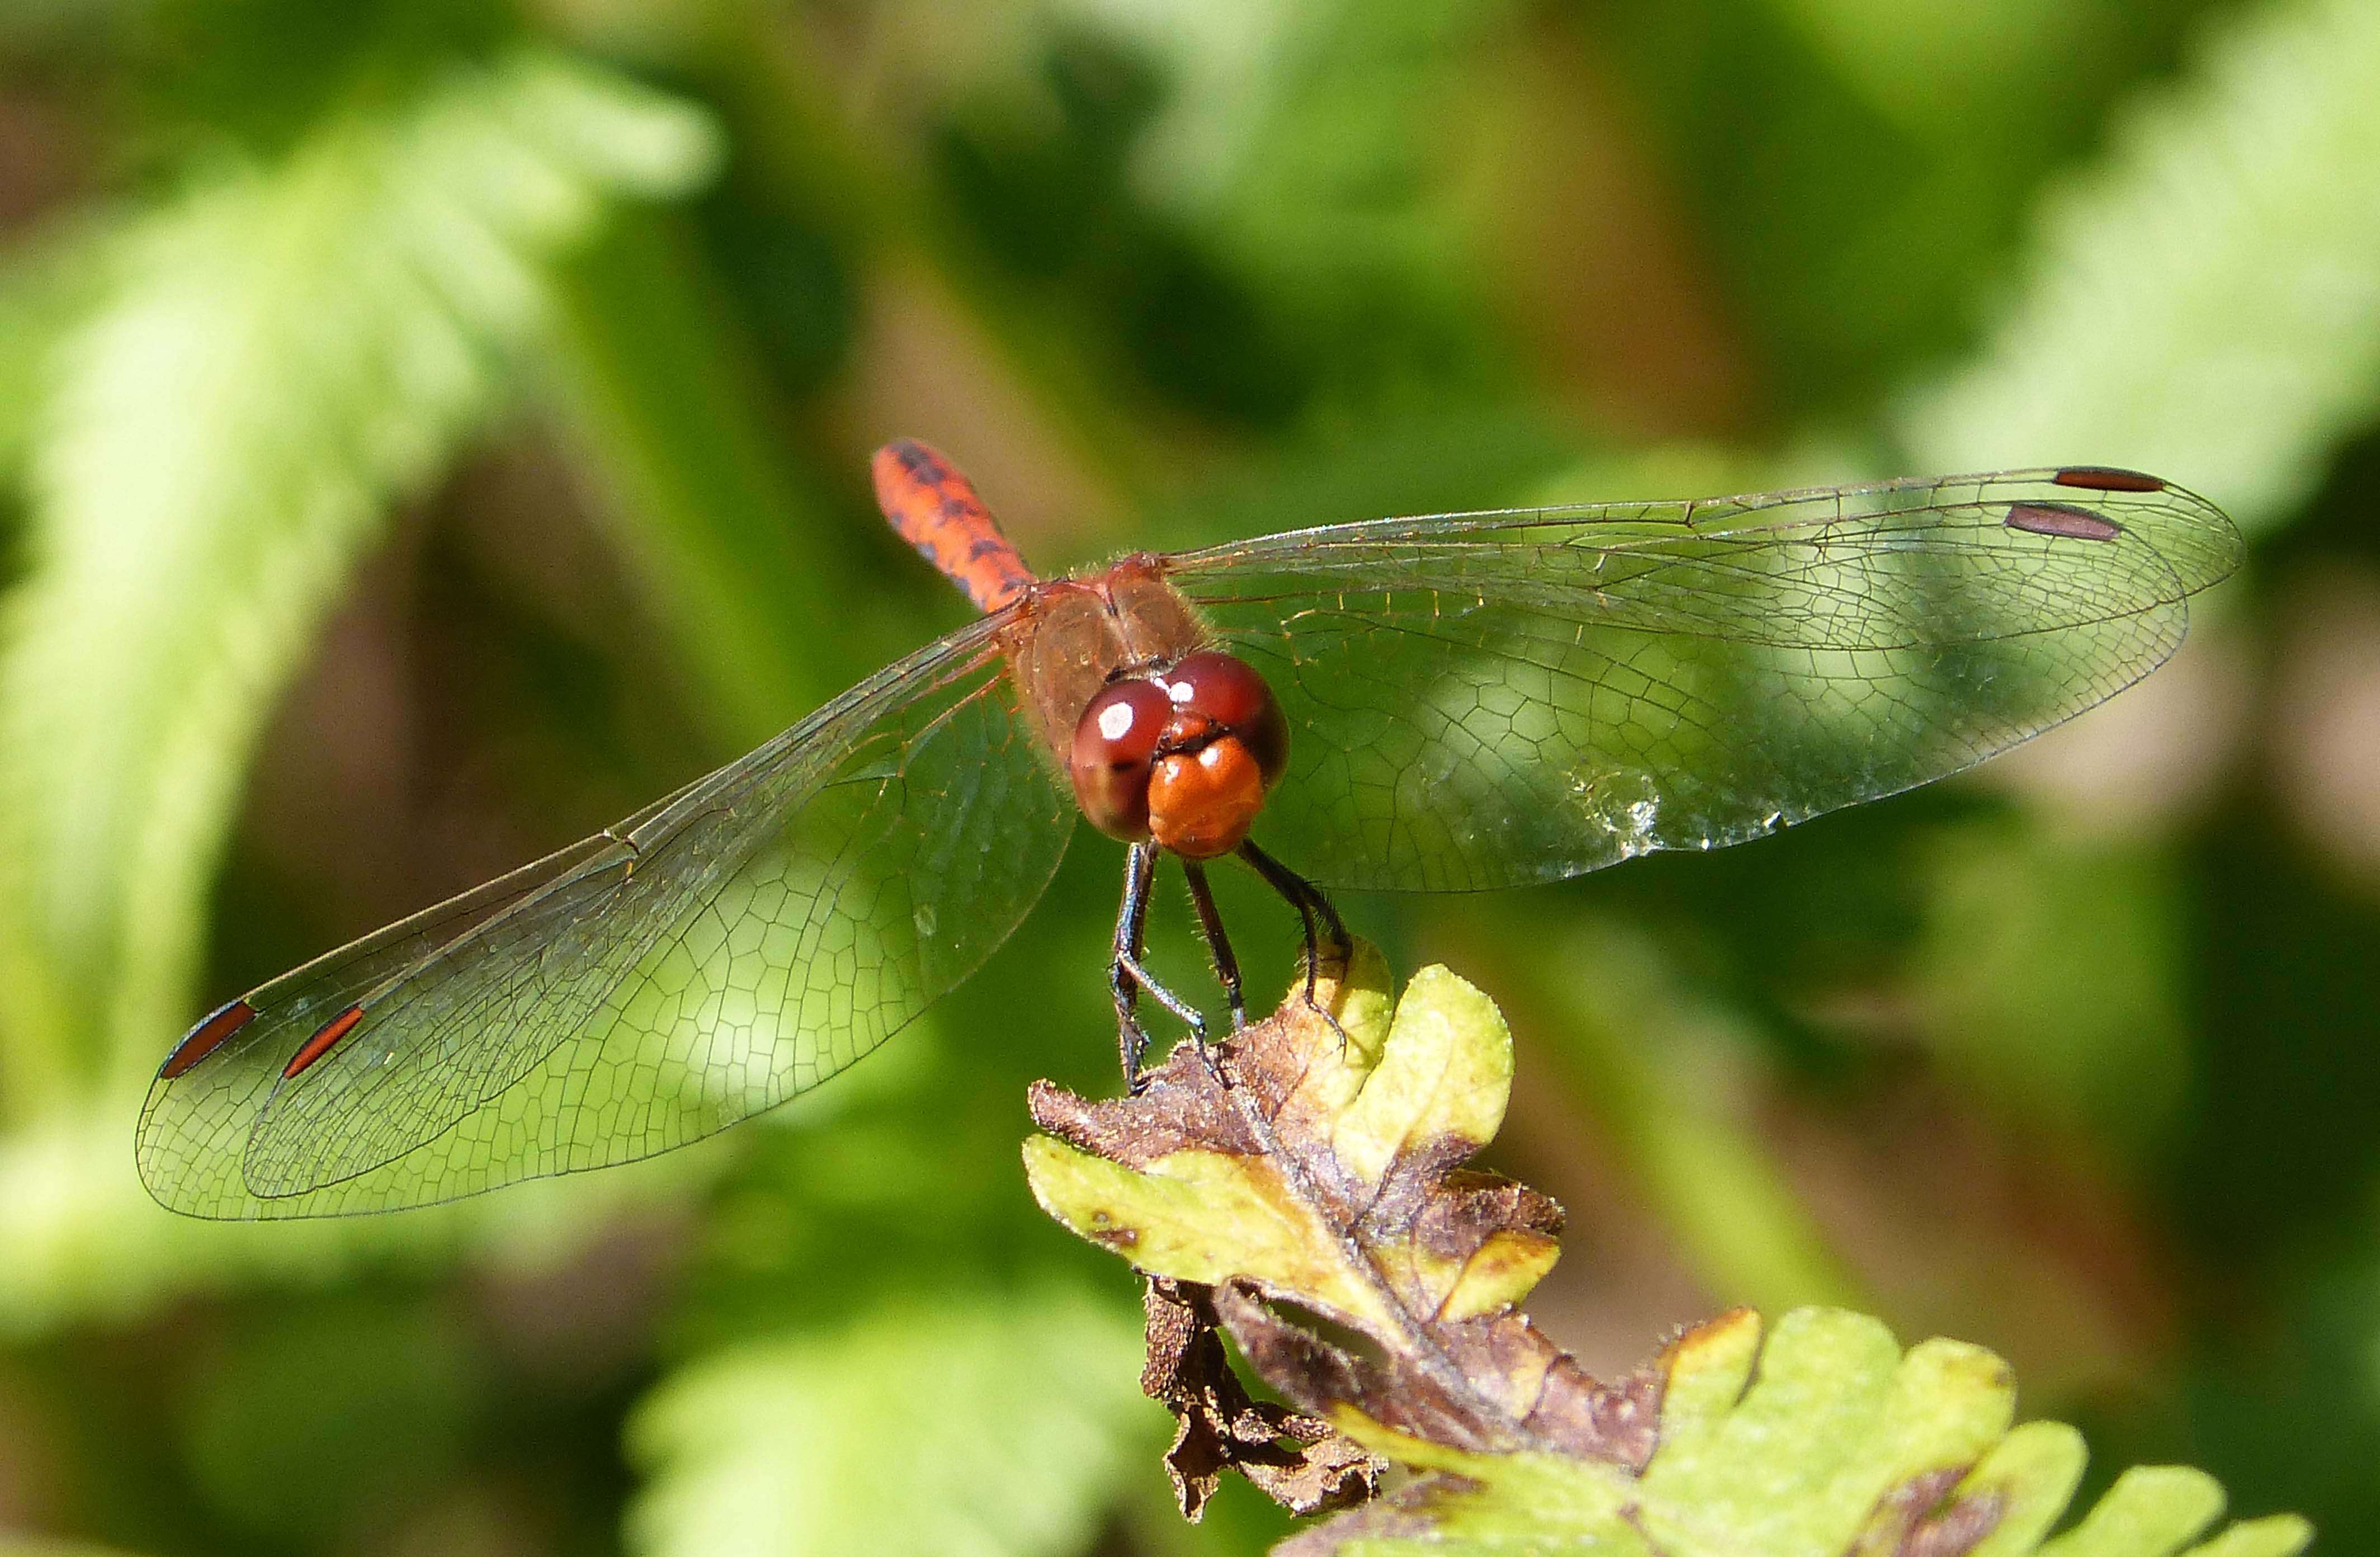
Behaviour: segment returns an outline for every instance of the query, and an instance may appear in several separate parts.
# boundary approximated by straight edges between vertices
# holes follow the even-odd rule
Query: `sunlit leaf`
[[[2035,459],[2088,458],[2159,470],[2213,494],[2248,525],[2269,520],[2310,488],[2332,448],[2369,423],[2380,398],[2380,9],[2358,0],[2288,0],[2256,8],[2206,41],[2194,75],[2180,87],[2157,91],[2118,125],[2108,156],[2052,192],[2013,304],[1981,357],[1915,396],[1900,424],[1914,464],[1962,469]]]
[[[1424,1475],[1388,1500],[1309,1530],[1276,1550],[1284,1557],[1392,1557],[1396,1554],[1505,1554],[1575,1550],[1684,1557],[1788,1557],[1892,1553],[1903,1557],[2292,1557],[2313,1539],[2306,1522],[2288,1514],[2238,1523],[2200,1542],[2224,1510],[2222,1489],[2202,1471],[2168,1466],[2129,1470],[2069,1533],[2042,1541],[2070,1501],[2085,1463],[2082,1436],[2061,1423],[2034,1422],[2011,1428],[2015,1386],[2003,1361],[1979,1347],[1937,1338],[1903,1352],[1878,1321],[1837,1310],[1796,1309],[1766,1333],[1757,1316],[1742,1310],[1689,1331],[1662,1354],[1659,1447],[1639,1475],[1605,1461],[1542,1454],[1488,1454],[1426,1442],[1341,1412],[1340,1423],[1361,1441]]]
[[[630,1423],[630,1454],[650,1478],[627,1521],[628,1546],[645,1557],[739,1557],[806,1551],[929,1557],[1079,1552],[1087,1548],[1135,1448],[1158,1418],[1136,1391],[1135,1326],[1079,1294],[1053,1288],[1020,1295],[982,1293],[885,1307],[849,1329],[742,1344],[710,1355],[663,1382]]]

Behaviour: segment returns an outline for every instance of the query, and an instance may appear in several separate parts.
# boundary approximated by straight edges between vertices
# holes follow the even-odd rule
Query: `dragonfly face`
[[[248,1219],[393,1210],[668,1150],[809,1089],[859,1058],[978,967],[1039,897],[1081,814],[1133,846],[1111,979],[1129,1063],[1139,979],[1136,905],[1169,851],[1199,888],[1203,860],[1236,853],[1293,900],[1314,935],[1335,925],[1320,888],[1457,891],[1554,880],[1656,849],[1715,847],[1960,771],[2104,699],[2162,663],[2182,638],[2189,597],[2237,566],[2239,537],[2204,500],[2143,473],[2079,466],[1714,499],[1390,519],[1301,530],[1038,580],[946,461],[906,443],[880,453],[875,474],[888,517],[985,610],[982,618],[876,674],[747,756],[585,841],[277,978],[198,1023],[166,1058],[141,1114],[136,1156],[152,1195],[188,1214]]]
[[[1267,685],[1245,663],[1227,654],[1205,651],[1109,682],[1084,706],[1066,756],[1075,796],[1087,820],[1103,833],[1128,843],[1150,842],[1188,859],[1205,860],[1231,853],[1247,837],[1268,792],[1286,769],[1288,729]]]

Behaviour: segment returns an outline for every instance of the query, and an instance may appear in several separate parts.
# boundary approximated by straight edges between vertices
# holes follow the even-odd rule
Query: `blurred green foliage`
[[[1911,469],[2088,460],[2154,468],[2229,505],[2260,543],[2251,572],[2207,599],[2184,657],[2127,697],[1985,775],[1706,858],[1664,858],[1524,895],[1344,905],[1401,961],[1448,960],[1506,1005],[1527,1079],[1499,1151],[1572,1209],[1571,1253],[1536,1306],[1556,1336],[1609,1368],[1729,1302],[1845,1301],[2008,1356],[2043,1414],[2082,1423],[2098,1466],[2186,1458],[2222,1478],[2241,1514],[2300,1509],[2343,1551],[2380,1536],[2380,9],[2360,0],[1591,1],[1042,0],[999,7],[744,0],[22,0],[0,8],[0,515],[7,575],[0,712],[0,1525],[140,1551],[832,1550],[873,1499],[885,1551],[1236,1552],[1280,1527],[1230,1492],[1197,1531],[1174,1525],[1151,1456],[1162,1414],[1130,1398],[1132,1293],[1031,1206],[1014,1162],[1031,1077],[1096,1089],[1112,1065],[1100,970],[1117,862],[1087,838],[1013,945],[881,1056],[780,1114],[651,1164],[411,1216],[272,1229],[178,1223],[131,1176],[129,1125],[150,1069],[196,1012],[345,938],[628,812],[965,615],[868,510],[865,455],[897,432],[933,439],[969,468],[1040,566],[1388,512],[1739,489]],[[1222,884],[1258,988],[1288,974],[1286,918],[1236,879]],[[1181,904],[1160,913],[1159,969],[1204,988]]]

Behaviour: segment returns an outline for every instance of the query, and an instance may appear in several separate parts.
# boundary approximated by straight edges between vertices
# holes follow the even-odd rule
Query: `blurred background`
[[[2148,683],[1979,774],[1706,858],[1663,857],[1527,894],[1344,904],[1403,971],[1446,960],[1501,1002],[1521,1040],[1519,1101],[1493,1160],[1567,1203],[1568,1254],[1533,1308],[1597,1369],[1624,1369],[1678,1323],[1736,1303],[1843,1302],[2010,1356],[2029,1414],[2082,1425],[2099,1478],[2135,1460],[2192,1460],[2227,1480],[2240,1514],[2301,1509],[2335,1553],[2380,1548],[2380,8],[2356,0],[1067,0],[947,7],[917,0],[6,0],[0,43],[0,1526],[116,1551],[164,1553],[1243,1552],[1286,1527],[1243,1487],[1186,1529],[1154,1460],[1169,1425],[1137,1393],[1137,1284],[1034,1211],[1016,1163],[1028,1079],[1113,1086],[1103,962],[1119,855],[1087,834],[1039,909],[988,969],[870,1062],[796,1106],[654,1162],[406,1216],[261,1228],[182,1222],[151,1205],[130,1171],[132,1117],[158,1058],[199,1012],[335,943],[596,828],[745,748],[967,612],[873,517],[865,456],[899,432],[947,448],[1041,566],[1388,512],[1724,492],[1893,473],[2090,460],[2154,469],[2215,497],[2252,538],[2249,568],[2197,604],[2189,647]],[[1290,974],[1286,920],[1243,890],[1226,902],[1264,1001]],[[1199,978],[1183,904],[1167,896],[1160,968]]]

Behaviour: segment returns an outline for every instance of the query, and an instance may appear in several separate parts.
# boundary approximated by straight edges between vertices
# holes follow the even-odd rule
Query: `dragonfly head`
[[[1269,791],[1286,767],[1287,724],[1262,677],[1243,661],[1225,653],[1200,651],[1166,668],[1114,680],[1095,695],[1077,723],[1069,759],[1070,774],[1083,812],[1103,832],[1128,842],[1152,841],[1188,858],[1205,859],[1231,852],[1245,839]]]

